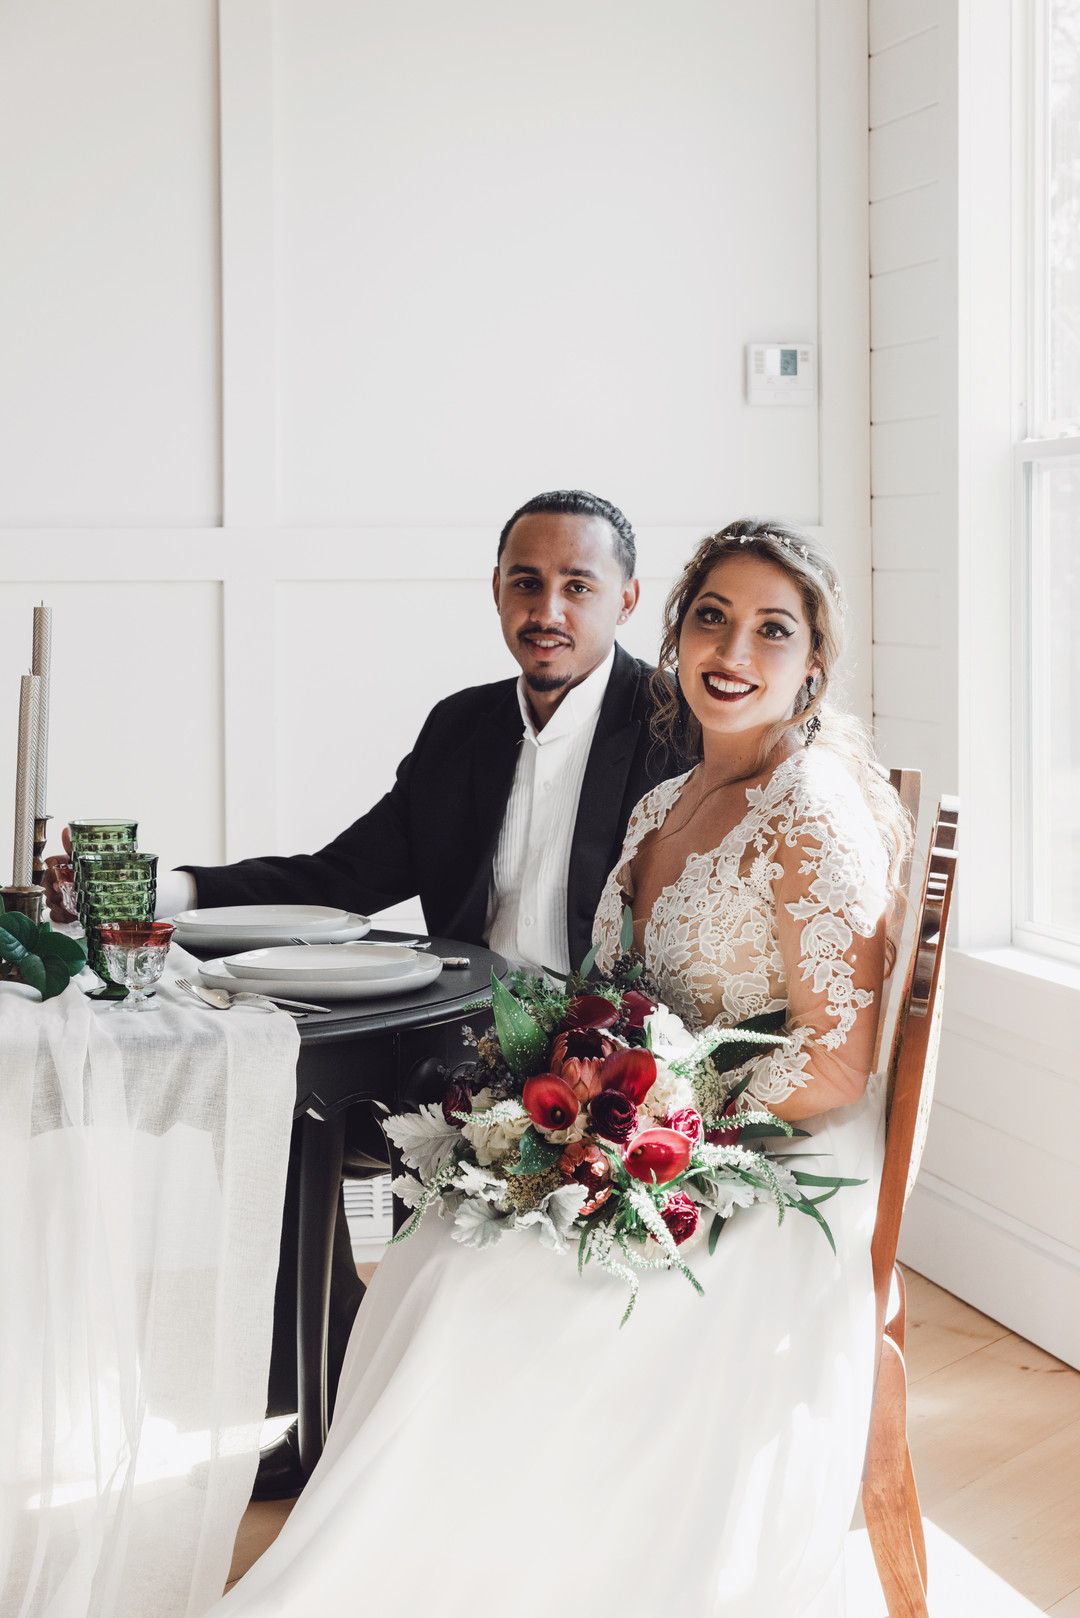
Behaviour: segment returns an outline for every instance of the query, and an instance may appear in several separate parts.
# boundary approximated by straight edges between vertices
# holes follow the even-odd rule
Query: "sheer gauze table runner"
[[[21,985],[0,986],[0,1612],[9,1618],[193,1618],[221,1594],[236,1528],[252,1487],[264,1408],[281,1215],[299,1044],[295,1023],[286,1015],[202,1012],[165,981],[156,1012],[134,1017],[90,1003],[74,985],[44,1006]],[[174,949],[168,972],[194,976],[198,963]]]

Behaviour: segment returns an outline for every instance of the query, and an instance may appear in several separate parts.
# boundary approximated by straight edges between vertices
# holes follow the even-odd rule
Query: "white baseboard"
[[[1072,1366],[1080,1369],[1080,1253],[933,1177],[923,1175],[916,1184],[905,1212],[899,1245],[899,1258],[913,1269],[1023,1337]]]

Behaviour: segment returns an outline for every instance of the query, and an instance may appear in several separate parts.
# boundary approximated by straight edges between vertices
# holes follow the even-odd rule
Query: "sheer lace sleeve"
[[[787,982],[788,1030],[798,1042],[794,1048],[760,1059],[748,1069],[754,1074],[741,1105],[764,1104],[785,1118],[805,1117],[854,1101],[862,1094],[869,1077],[884,970],[886,894],[884,854],[869,812],[846,772],[843,784],[826,794],[818,792],[803,774],[772,824],[777,838],[771,870],[777,937]]]
[[[593,940],[598,948],[597,961],[602,970],[608,970],[620,952],[619,942],[624,906],[634,898],[630,866],[641,842],[648,833],[662,824],[687,778],[687,773],[660,783],[638,802],[631,814],[618,864],[609,875],[604,887],[594,921]]]

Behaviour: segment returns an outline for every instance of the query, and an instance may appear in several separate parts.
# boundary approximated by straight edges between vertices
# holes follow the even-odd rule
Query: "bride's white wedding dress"
[[[540,1247],[526,1232],[481,1251],[459,1245],[437,1214],[382,1259],[354,1326],[325,1454],[277,1541],[213,1611],[222,1618],[553,1618],[836,1618],[843,1610],[842,1547],[856,1501],[872,1392],[873,1302],[869,1257],[880,1156],[881,1089],[873,1078],[863,1098],[804,1122],[813,1139],[791,1142],[790,1150],[820,1154],[812,1168],[866,1179],[826,1204],[837,1256],[813,1220],[791,1212],[780,1230],[769,1206],[736,1211],[710,1258],[703,1243],[687,1255],[706,1292],[701,1299],[678,1273],[646,1273],[633,1319],[619,1330],[626,1290],[616,1278]],[[876,998],[860,986],[860,949],[884,910],[884,853],[870,814],[845,768],[821,750],[802,752],[781,764],[717,851],[694,858],[656,903],[644,937],[649,968],[666,1000],[694,1029],[786,1006],[800,1042],[788,1056],[758,1060],[749,1096],[775,1102],[813,1074],[840,1077],[856,1020],[877,1017]],[[603,958],[614,955],[633,853],[677,801],[685,777],[663,784],[639,804],[596,920]]]

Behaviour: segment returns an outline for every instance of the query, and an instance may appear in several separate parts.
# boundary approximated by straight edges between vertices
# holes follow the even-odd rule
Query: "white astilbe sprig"
[[[443,1163],[436,1171],[432,1178],[424,1184],[418,1197],[411,1193],[415,1199],[413,1216],[403,1228],[390,1239],[389,1245],[393,1245],[404,1240],[416,1232],[428,1208],[442,1193],[454,1178],[457,1166],[455,1160]],[[411,1177],[402,1177],[408,1182]]]
[[[757,1033],[737,1027],[722,1027],[712,1026],[701,1033],[690,1050],[669,1063],[673,1071],[687,1077],[692,1077],[695,1070],[714,1050],[724,1043],[755,1044],[773,1047],[785,1045],[790,1042],[789,1036],[778,1035],[774,1033]]]
[[[627,1188],[624,1195],[663,1253],[665,1266],[676,1269],[689,1281],[700,1295],[704,1295],[704,1290],[679,1253],[678,1247],[657,1206],[643,1186],[635,1184]]]
[[[420,1107],[419,1111],[393,1115],[385,1119],[383,1126],[385,1132],[398,1147],[407,1166],[417,1169],[423,1181],[427,1184],[449,1159],[456,1155],[460,1142],[460,1132],[454,1125],[447,1123],[440,1104],[430,1103]]]
[[[465,1123],[486,1127],[490,1127],[517,1122],[529,1116],[523,1104],[514,1098],[496,1102],[487,1107],[476,1107],[470,1112],[455,1112],[454,1117]]]

